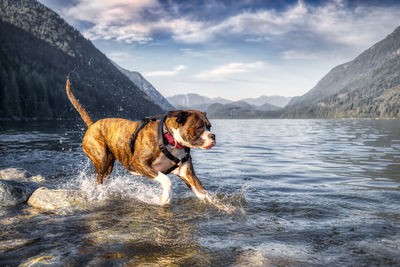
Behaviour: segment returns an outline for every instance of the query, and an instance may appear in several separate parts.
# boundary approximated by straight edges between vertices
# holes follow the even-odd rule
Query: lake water
[[[0,123],[0,168],[19,167],[48,178],[47,187],[79,189],[88,192],[94,200],[91,208],[84,210],[38,211],[25,204],[16,207],[0,209],[0,240],[25,239],[30,240],[13,250],[0,251],[0,265],[10,265],[42,263],[76,265],[140,265],[144,264],[206,266],[400,266],[400,120],[214,120],[212,129],[217,139],[217,146],[209,151],[193,151],[192,155],[196,171],[206,189],[227,204],[242,208],[244,213],[228,214],[198,200],[179,178],[172,176],[173,194],[171,206],[163,207],[154,204],[161,191],[159,184],[130,174],[117,164],[110,179],[102,186],[96,186],[92,166],[83,153],[80,144],[85,128],[81,125],[62,122]]]

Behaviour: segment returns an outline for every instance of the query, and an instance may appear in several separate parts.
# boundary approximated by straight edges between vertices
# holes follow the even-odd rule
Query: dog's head
[[[168,112],[169,119],[167,122],[167,126],[176,141],[182,145],[193,148],[202,148],[207,150],[216,145],[215,135],[210,132],[211,124],[207,118],[205,113],[195,110],[177,110]]]

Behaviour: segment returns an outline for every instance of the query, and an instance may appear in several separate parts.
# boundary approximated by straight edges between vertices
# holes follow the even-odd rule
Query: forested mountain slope
[[[161,108],[151,101],[149,97],[136,87],[128,78],[115,68],[108,58],[97,49],[76,30],[70,26],[54,12],[34,0],[2,0],[0,6],[0,118],[11,119],[69,119],[79,116],[67,99],[65,91],[65,80],[69,73],[72,83],[72,90],[76,96],[87,109],[94,120],[104,117],[121,117],[134,119],[162,112]]]

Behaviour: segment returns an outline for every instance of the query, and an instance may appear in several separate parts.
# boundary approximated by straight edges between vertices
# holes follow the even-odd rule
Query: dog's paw
[[[161,195],[159,202],[160,205],[163,206],[170,204],[170,198],[168,198],[170,197],[166,198],[162,196]]]

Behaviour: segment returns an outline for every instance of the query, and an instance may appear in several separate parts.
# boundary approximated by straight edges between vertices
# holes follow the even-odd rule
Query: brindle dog
[[[124,167],[134,174],[143,176],[160,182],[163,188],[163,193],[159,201],[163,205],[170,203],[170,190],[172,185],[168,176],[163,173],[174,165],[175,163],[166,157],[160,150],[158,146],[158,131],[159,121],[151,121],[138,133],[134,146],[134,153],[132,154],[130,147],[130,139],[138,124],[137,122],[119,118],[106,118],[93,123],[85,109],[80,104],[71,92],[69,79],[67,79],[66,88],[68,98],[77,110],[88,127],[82,142],[84,152],[93,162],[97,176],[97,183],[102,184],[104,179],[108,177],[112,172],[115,160],[120,161]],[[198,148],[209,149],[215,145],[215,135],[209,131],[211,125],[205,114],[199,111],[194,110],[178,111],[169,111],[164,124],[179,145],[194,148]],[[200,199],[209,198],[203,186],[195,174],[191,160],[179,165],[172,173],[181,178],[195,194]],[[171,154],[180,159],[185,156],[184,149],[180,149],[171,145],[167,147]]]

